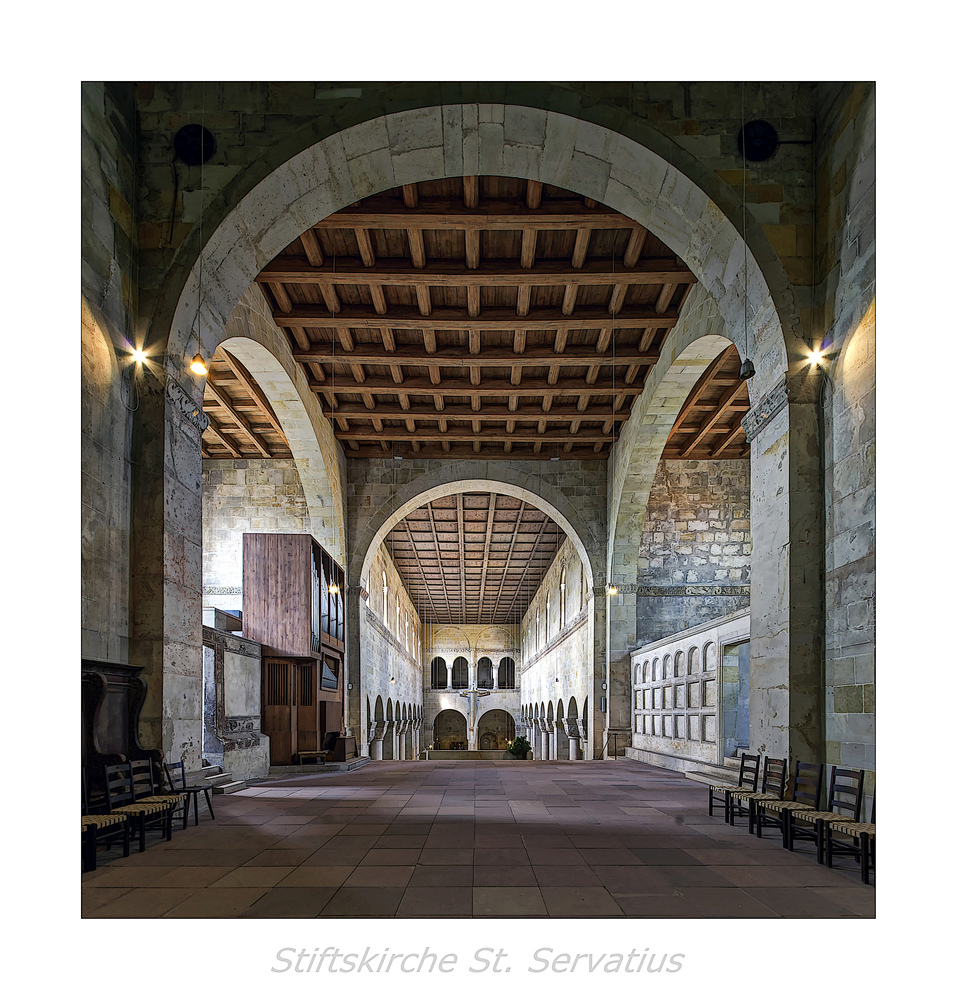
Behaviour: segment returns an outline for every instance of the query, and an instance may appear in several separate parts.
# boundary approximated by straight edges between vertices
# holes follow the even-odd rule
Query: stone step
[[[270,765],[269,776],[278,776],[296,774],[322,774],[348,772],[363,766],[372,760],[369,756],[353,758],[344,762],[331,762],[323,764],[288,765]]]
[[[230,794],[246,788],[247,786],[245,780],[238,780],[236,781],[227,781],[223,783],[216,784],[211,787],[214,794]]]
[[[728,766],[701,764],[692,771],[684,771],[684,777],[705,784],[723,784],[731,786],[738,784],[739,766]]]

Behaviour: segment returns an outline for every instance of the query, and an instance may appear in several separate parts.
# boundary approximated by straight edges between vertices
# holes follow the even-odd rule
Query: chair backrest
[[[132,804],[135,800],[133,788],[133,782],[128,762],[120,764],[104,765],[104,776],[107,807],[107,811],[111,811],[118,806]]]
[[[780,799],[784,796],[788,773],[788,764],[787,759],[765,758],[761,792],[773,795]]]
[[[824,769],[823,763],[818,765],[797,761],[795,769],[791,800],[805,804],[815,810],[819,808]]]
[[[751,791],[756,791],[759,778],[760,766],[760,755],[742,754],[739,772],[739,786],[750,788]]]
[[[134,797],[138,799],[156,794],[157,790],[154,782],[152,766],[152,761],[148,758],[129,762],[130,775],[132,780]]]
[[[864,770],[842,768],[835,765],[831,769],[831,774],[827,810],[846,815],[854,822],[859,822],[863,801]]]
[[[174,791],[177,786],[176,782],[173,778],[178,776],[180,788],[186,788],[185,766],[183,761],[172,763],[164,763],[163,765],[170,790]]]

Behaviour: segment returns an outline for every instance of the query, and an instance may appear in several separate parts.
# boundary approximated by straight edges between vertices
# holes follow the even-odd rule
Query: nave
[[[118,849],[82,878],[82,912],[85,917],[414,918],[424,917],[539,918],[675,918],[874,917],[874,887],[862,885],[854,861],[840,858],[832,870],[816,863],[813,847],[801,843],[793,853],[783,849],[777,830],[760,839],[748,833],[746,820],[728,826],[720,815],[708,817],[706,786],[669,771],[629,760],[601,762],[382,762],[346,773],[275,778],[216,799],[216,820],[203,815],[199,825],[175,830],[171,840],[154,839],[146,851],[123,859]]]

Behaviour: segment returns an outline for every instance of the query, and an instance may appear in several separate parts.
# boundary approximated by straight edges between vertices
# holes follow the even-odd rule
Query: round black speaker
[[[745,124],[738,134],[738,148],[748,160],[759,162],[768,160],[774,153],[778,146],[778,139],[777,132],[771,124],[762,120],[754,120]]]
[[[174,138],[174,150],[177,157],[188,165],[197,165],[207,162],[214,155],[216,147],[215,139],[210,131],[200,124],[189,124],[179,129]]]

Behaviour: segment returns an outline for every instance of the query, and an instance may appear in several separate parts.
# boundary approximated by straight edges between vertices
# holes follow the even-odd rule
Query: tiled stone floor
[[[874,917],[875,889],[860,882],[858,870],[849,858],[832,871],[816,863],[811,843],[803,844],[793,853],[784,850],[775,831],[765,840],[748,834],[746,820],[733,828],[707,813],[707,787],[672,772],[630,761],[561,763],[375,762],[353,772],[326,776],[298,775],[272,780],[215,800],[216,820],[204,813],[198,827],[176,828],[170,843],[154,833],[145,853],[101,852],[98,870],[83,875],[82,914],[86,917],[300,918],[327,917],[675,917]]]

